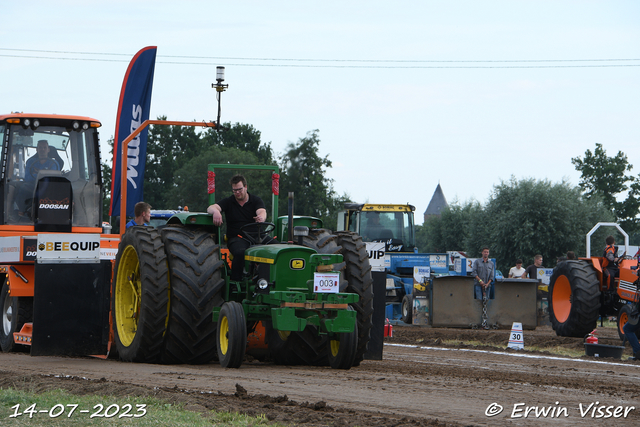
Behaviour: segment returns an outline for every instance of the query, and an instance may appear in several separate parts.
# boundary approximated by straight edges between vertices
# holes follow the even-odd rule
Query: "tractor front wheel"
[[[625,334],[623,330],[624,325],[627,323],[633,310],[632,305],[624,304],[620,309],[617,318],[617,326],[620,339],[624,341],[625,337]],[[638,336],[638,330],[635,335]]]
[[[217,347],[220,365],[225,368],[239,368],[243,361],[245,355],[247,340],[247,326],[243,306],[237,302],[231,301],[223,304],[219,314],[217,337]]]
[[[551,277],[548,291],[549,297],[549,313],[552,326],[558,336],[578,337],[582,338],[596,327],[600,306],[600,284],[592,265],[584,261],[569,260],[558,264]]]
[[[169,288],[167,261],[161,237],[158,231],[151,227],[136,226],[128,229],[123,236],[119,246],[115,262],[112,296],[113,330],[116,347],[120,358],[125,361],[148,363],[158,363],[163,349],[163,336],[168,318]]]
[[[9,293],[9,286],[8,279],[5,275],[5,280],[0,292],[0,308],[2,308],[2,326],[0,329],[0,346],[3,352],[10,352],[27,349],[27,346],[15,344],[13,333],[20,331],[24,323],[31,321],[33,309],[33,297],[11,297]]]
[[[408,324],[412,324],[413,299],[411,295],[405,295],[402,300],[401,315],[401,321]]]

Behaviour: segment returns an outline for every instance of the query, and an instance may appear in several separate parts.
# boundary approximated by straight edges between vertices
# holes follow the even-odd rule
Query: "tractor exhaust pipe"
[[[288,195],[288,242],[289,244],[293,244],[293,240],[294,236],[293,231],[293,220],[294,198],[294,192],[289,192]]]

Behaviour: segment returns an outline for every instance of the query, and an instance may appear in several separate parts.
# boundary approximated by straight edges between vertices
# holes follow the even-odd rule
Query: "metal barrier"
[[[481,325],[482,320],[482,300],[474,299],[474,281],[473,277],[453,276],[441,276],[433,279],[431,305],[431,326],[436,327],[447,327],[468,328]],[[524,329],[535,329],[537,325],[537,313],[536,296],[538,281],[526,279],[504,279],[495,283],[495,298],[489,300],[487,308],[488,324],[503,329],[510,329],[513,322],[521,322]]]

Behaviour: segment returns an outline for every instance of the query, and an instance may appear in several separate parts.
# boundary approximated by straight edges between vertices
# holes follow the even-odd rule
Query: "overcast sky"
[[[222,97],[222,121],[253,124],[277,154],[315,128],[319,130],[321,156],[328,155],[334,166],[327,172],[339,194],[346,193],[356,202],[415,204],[418,224],[439,181],[448,201],[488,200],[494,185],[512,176],[578,183],[579,177],[570,160],[601,142],[611,157],[621,150],[627,154],[635,175],[640,174],[640,2],[636,1],[322,1],[57,1],[4,2],[0,30],[0,112],[17,111],[84,115],[100,119],[103,148],[114,133],[117,104],[124,74],[132,56],[144,46],[158,46],[150,118],[165,115],[172,120],[215,120],[215,66],[224,65],[229,88]]]

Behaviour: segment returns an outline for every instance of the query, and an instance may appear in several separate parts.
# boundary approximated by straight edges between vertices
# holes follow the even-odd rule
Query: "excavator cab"
[[[90,118],[46,115],[38,116],[19,114],[0,116],[0,134],[2,138],[2,165],[1,188],[4,202],[0,224],[22,226],[35,226],[37,231],[71,232],[71,227],[101,227],[101,183],[97,128],[101,124]]]

